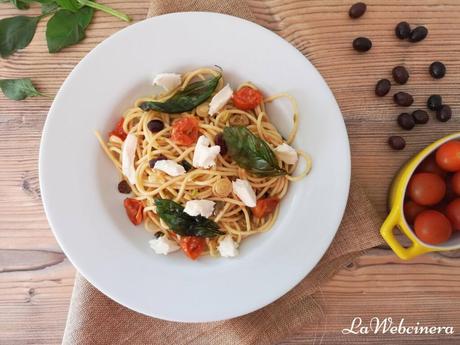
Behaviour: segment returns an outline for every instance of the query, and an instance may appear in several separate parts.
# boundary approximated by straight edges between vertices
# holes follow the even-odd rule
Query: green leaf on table
[[[76,0],[55,0],[56,3],[63,9],[70,10],[68,11],[76,12],[81,8],[84,6]]]
[[[212,237],[225,234],[219,229],[219,225],[212,220],[201,216],[191,216],[184,212],[184,207],[174,201],[166,199],[155,199],[156,212],[160,217],[168,226],[174,232],[181,236]]]
[[[193,109],[208,99],[212,94],[216,88],[221,77],[219,74],[218,76],[189,84],[183,90],[178,92],[164,102],[148,101],[142,103],[138,106],[144,111],[153,110],[168,113],[179,113],[189,111]]]
[[[41,17],[16,16],[0,20],[0,54],[2,58],[6,58],[18,50],[25,48],[31,41],[34,36],[36,30],[37,24]]]
[[[44,1],[42,0],[41,3],[41,11],[43,15],[49,14],[53,12],[55,12],[59,9],[59,5],[53,0],[48,1]]]
[[[43,96],[40,92],[36,90],[36,89],[29,78],[24,78],[22,79],[0,79],[0,87],[5,96],[10,99],[15,100],[22,100],[28,97]]]
[[[223,138],[227,146],[229,155],[239,166],[256,175],[261,176],[274,176],[285,175],[286,171],[279,167],[278,161],[274,153],[266,142],[254,134],[245,127],[235,126],[231,127],[225,127],[223,131]]]
[[[77,43],[85,38],[85,31],[92,19],[94,10],[88,7],[84,7],[75,12],[75,13],[68,10],[60,10],[54,14],[52,18],[48,22],[46,31],[46,35],[49,53],[55,53],[66,47]]]
[[[27,9],[29,8],[30,0],[9,0],[4,2],[10,2],[17,8],[22,10]]]

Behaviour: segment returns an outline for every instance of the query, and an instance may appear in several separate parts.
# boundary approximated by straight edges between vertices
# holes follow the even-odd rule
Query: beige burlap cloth
[[[315,298],[315,292],[321,284],[347,263],[367,249],[383,243],[378,230],[381,221],[366,196],[355,181],[352,181],[349,200],[344,218],[331,246],[315,269],[300,283],[286,295],[262,309],[247,315],[221,322],[194,324],[170,322],[148,317],[132,311],[111,300],[92,286],[81,276],[77,275],[64,336],[63,344],[176,344],[210,344],[223,345],[276,344],[303,327],[310,327],[322,317],[321,306]],[[153,0],[148,15],[152,16],[166,13],[184,11],[209,11],[225,13],[251,20],[255,20],[251,9],[244,0],[172,0],[168,1]]]

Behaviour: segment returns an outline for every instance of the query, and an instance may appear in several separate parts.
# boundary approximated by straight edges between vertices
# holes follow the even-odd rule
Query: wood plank
[[[314,63],[331,87],[343,112],[348,127],[353,155],[353,168],[382,216],[386,210],[386,192],[392,176],[407,158],[433,140],[449,132],[460,130],[460,103],[458,83],[460,79],[460,4],[457,0],[389,1],[368,0],[368,11],[360,20],[352,21],[346,15],[351,2],[342,0],[311,0],[306,3],[300,0],[249,0],[258,20],[264,25],[291,41]],[[37,159],[41,132],[52,97],[76,63],[98,43],[127,24],[105,14],[97,13],[85,41],[54,56],[47,53],[44,36],[44,22],[40,24],[32,45],[7,60],[0,60],[0,78],[31,76],[40,89],[51,97],[17,102],[0,97],[0,190],[2,194],[0,201],[0,344],[60,344],[73,282],[74,268],[64,256],[51,233],[41,205],[38,181]],[[409,324],[418,321],[429,324],[460,326],[458,319],[460,288],[460,264],[457,253],[427,255],[407,263],[401,262],[387,249],[374,249],[346,269],[342,270],[321,289],[319,301],[325,305],[325,319],[316,327],[308,327],[282,344],[336,344],[342,341],[340,330],[350,324],[353,317],[392,316],[395,320],[404,317]],[[455,117],[449,123],[441,124],[432,119],[428,125],[419,127],[405,134],[396,126],[395,117],[402,110],[393,105],[390,96],[380,99],[373,96],[374,83],[380,78],[389,77],[393,66],[405,63],[411,72],[409,85],[394,87],[392,91],[409,90],[415,94],[415,105],[411,108],[422,107],[429,93],[440,93],[453,108]],[[355,344],[419,344],[422,339],[441,344],[460,343],[457,336],[408,337],[368,335],[347,337],[344,341]],[[418,44],[397,41],[393,34],[394,25],[401,20],[427,25],[430,31],[428,39]],[[109,0],[104,2],[131,15],[136,21],[145,18],[149,0]],[[446,62],[449,71],[444,79],[434,82],[426,72],[432,58]],[[372,38],[374,46],[368,54],[358,54],[350,48],[352,39],[359,35],[366,35]],[[391,152],[385,144],[388,135],[403,133],[409,145],[403,152]],[[7,4],[0,4],[0,19],[19,13]],[[38,14],[38,8],[25,13]]]

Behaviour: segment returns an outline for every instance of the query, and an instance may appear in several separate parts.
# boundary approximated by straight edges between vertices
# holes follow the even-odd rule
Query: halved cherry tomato
[[[407,189],[409,195],[412,200],[418,204],[426,206],[430,205],[434,205],[441,201],[445,195],[446,189],[446,184],[442,178],[438,175],[433,173],[418,173],[413,175],[409,182]]]
[[[239,109],[244,110],[251,110],[255,108],[262,102],[263,98],[261,92],[252,88],[248,86],[244,86],[233,94],[233,102],[235,106]]]
[[[452,189],[455,194],[460,196],[460,172],[458,172],[454,174],[451,179],[451,185]]]
[[[452,226],[450,222],[446,216],[439,212],[434,210],[427,210],[422,212],[416,217],[414,225],[415,232],[418,238],[424,242],[430,244],[438,244],[446,241],[450,238],[452,231]]]
[[[252,212],[255,217],[260,218],[264,217],[274,212],[280,200],[278,198],[274,197],[270,197],[270,198],[261,199],[257,200],[256,207],[252,208]]]
[[[181,237],[179,243],[181,248],[187,256],[193,260],[197,259],[206,247],[206,242],[204,238],[195,236],[184,236],[186,237]]]
[[[418,204],[410,200],[404,203],[404,215],[406,219],[409,224],[413,224],[414,221],[417,215],[423,211],[426,210],[426,207]]]
[[[446,208],[445,213],[447,217],[450,221],[454,229],[455,230],[459,231],[460,229],[460,198],[456,198],[448,204]]]
[[[455,172],[460,171],[460,141],[452,140],[440,146],[436,152],[436,162],[443,170],[451,172]]]
[[[143,218],[143,209],[144,207],[143,202],[132,198],[126,198],[124,201],[124,206],[129,219],[134,225],[138,225],[142,222]]]
[[[199,123],[197,119],[191,116],[187,116],[179,119],[174,122],[172,126],[171,138],[176,144],[184,146],[190,146],[194,144],[197,140],[199,135]]]
[[[437,174],[442,177],[445,177],[447,173],[443,170],[440,168],[436,162],[436,158],[435,154],[431,154],[423,160],[417,168],[416,171],[419,172],[426,172],[433,173]]]
[[[124,141],[126,139],[127,135],[127,134],[123,129],[124,118],[122,117],[117,123],[115,127],[109,134],[109,136],[114,135],[120,138],[120,139]]]

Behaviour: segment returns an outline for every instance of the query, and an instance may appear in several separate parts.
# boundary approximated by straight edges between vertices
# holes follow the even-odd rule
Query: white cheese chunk
[[[207,169],[216,164],[215,161],[217,156],[220,152],[220,146],[216,145],[210,147],[210,140],[205,136],[203,135],[199,137],[195,147],[193,159],[193,166],[197,168],[203,168]]]
[[[282,161],[288,164],[295,164],[298,160],[298,155],[295,149],[285,143],[283,143],[275,148],[274,151],[276,156]]]
[[[208,114],[212,116],[225,106],[228,101],[229,101],[233,94],[233,91],[229,85],[228,83],[226,86],[213,96],[209,105],[209,109]]]
[[[168,239],[165,235],[162,236],[158,238],[155,238],[149,241],[149,244],[156,254],[159,254],[166,255],[179,249],[179,247],[176,242],[173,241]]]
[[[219,252],[222,257],[234,257],[238,255],[239,253],[237,247],[238,249],[238,243],[234,242],[231,235],[226,235],[224,238],[219,241],[219,244],[217,248]]]
[[[157,75],[156,75],[153,81],[153,85],[162,87],[164,90],[168,92],[173,90],[178,87],[181,83],[181,76],[180,74],[170,73],[161,73]]]
[[[237,179],[237,180],[233,182],[232,181],[233,191],[244,204],[249,207],[255,207],[256,205],[256,195],[249,182],[246,180]]]
[[[208,218],[212,215],[214,210],[215,202],[210,200],[190,200],[192,201],[187,201],[184,210],[184,212],[192,216],[196,216],[200,215],[206,218]]]
[[[128,181],[132,184],[136,184],[136,177],[134,163],[137,144],[137,138],[135,134],[129,133],[126,138],[122,145],[122,173],[127,177]]]
[[[154,168],[154,169],[162,171],[169,175],[174,177],[182,175],[186,173],[186,172],[183,166],[172,160],[160,160],[155,163]]]

